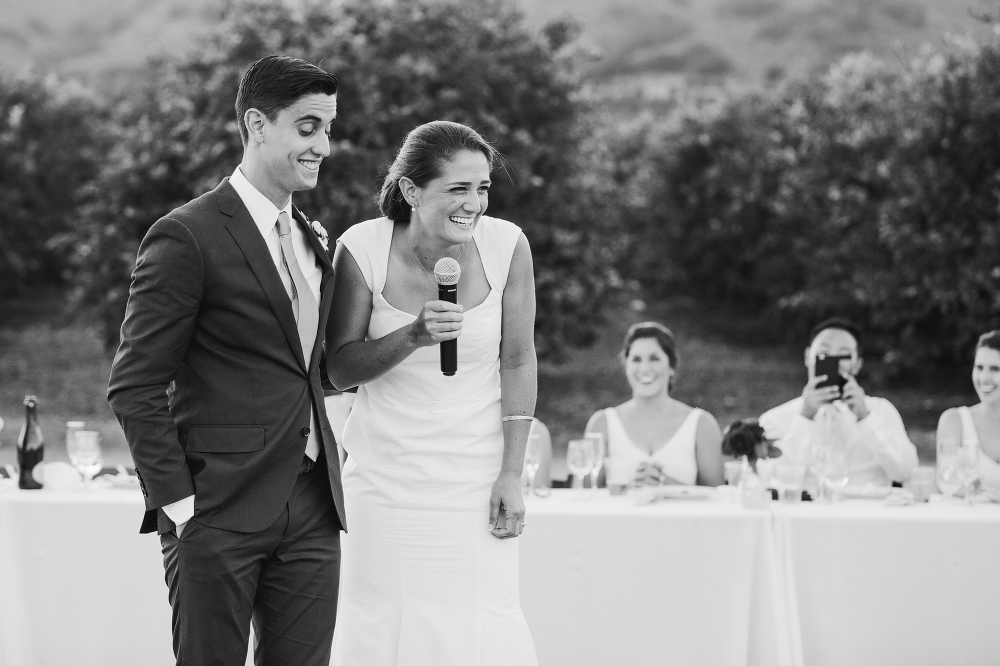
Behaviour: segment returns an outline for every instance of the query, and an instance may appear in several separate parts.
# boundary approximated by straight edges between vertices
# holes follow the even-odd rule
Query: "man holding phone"
[[[916,449],[908,437],[898,411],[887,399],[868,396],[856,378],[863,364],[859,351],[860,332],[855,325],[845,319],[828,319],[813,328],[804,356],[808,379],[801,396],[764,413],[759,420],[767,435],[783,453],[783,460],[807,465],[811,454],[816,416],[826,404],[836,411],[834,415],[842,424],[847,438],[850,485],[889,485],[891,481],[905,481],[918,463]]]

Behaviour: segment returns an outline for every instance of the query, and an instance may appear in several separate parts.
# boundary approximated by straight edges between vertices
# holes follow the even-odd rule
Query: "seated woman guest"
[[[678,360],[674,336],[668,328],[656,322],[634,324],[626,334],[621,355],[626,377],[634,394],[630,400],[618,406],[600,410],[591,417],[586,428],[587,433],[602,433],[608,444],[608,457],[633,460],[636,466],[636,481],[641,484],[720,485],[723,481],[723,464],[720,445],[722,437],[717,420],[706,411],[686,405],[669,396]]]
[[[980,402],[970,407],[963,406],[946,410],[940,417],[937,432],[937,440],[948,438],[967,443],[978,443],[981,451],[980,460],[980,483],[987,488],[1000,493],[1000,329],[984,333],[978,340],[972,372],[972,381]]]

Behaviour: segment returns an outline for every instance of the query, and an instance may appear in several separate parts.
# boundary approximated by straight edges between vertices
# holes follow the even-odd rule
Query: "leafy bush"
[[[17,78],[0,78],[0,296],[13,296],[28,288],[58,284],[64,279],[68,251],[63,237],[73,226],[76,207],[83,201],[84,190],[96,169],[103,145],[101,108],[84,89],[56,78],[27,75]]]
[[[731,101],[712,113],[688,114],[680,131],[670,134],[654,157],[658,185],[648,207],[652,218],[642,278],[660,292],[678,287],[677,275],[661,280],[650,257],[667,255],[681,274],[681,283],[713,304],[758,312],[761,330],[788,337],[801,336],[816,319],[835,314],[853,317],[867,329],[869,348],[881,355],[881,370],[889,376],[967,359],[977,334],[1000,324],[1000,41],[981,45],[958,40],[945,53],[926,52],[899,70],[864,55],[847,56],[819,77],[790,85],[775,96],[754,95]]]
[[[322,64],[340,78],[338,119],[333,128],[332,155],[325,161],[316,190],[295,195],[295,203],[337,236],[350,225],[375,215],[374,198],[382,174],[409,129],[436,118],[463,122],[481,131],[505,156],[510,179],[496,173],[490,212],[523,226],[535,254],[539,312],[537,328],[541,353],[556,354],[566,344],[586,344],[593,336],[603,296],[611,279],[603,213],[612,204],[580,186],[582,124],[571,63],[563,54],[576,31],[565,23],[550,24],[541,36],[528,32],[518,11],[508,2],[442,3],[431,0],[403,0],[391,3],[306,1],[293,5],[252,0],[229,4],[214,35],[191,54],[152,65],[142,92],[122,100],[115,146],[99,178],[102,195],[86,209],[80,242],[81,300],[99,304],[111,343],[116,342],[137,246],[150,224],[174,207],[211,188],[232,171],[242,155],[233,106],[239,78],[251,61],[270,53],[284,53]]]

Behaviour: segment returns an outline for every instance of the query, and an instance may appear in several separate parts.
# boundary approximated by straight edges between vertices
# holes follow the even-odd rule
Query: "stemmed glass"
[[[595,432],[585,433],[585,438],[593,442],[595,454],[595,461],[590,474],[591,480],[591,497],[596,493],[599,474],[604,464],[606,452],[603,433]]]
[[[973,485],[979,477],[979,447],[977,443],[973,442],[964,442],[958,447],[957,464],[957,468],[958,478],[964,486],[965,492],[965,502],[967,506],[972,506]]]
[[[957,440],[950,438],[942,438],[937,441],[936,464],[936,480],[938,488],[945,497],[946,502],[951,502],[962,484],[958,475],[958,445]]]
[[[809,464],[810,471],[814,474],[817,479],[818,493],[817,501],[826,501],[827,475],[831,472],[833,455],[832,447],[817,442],[813,444]]]
[[[85,483],[90,483],[98,472],[102,469],[103,461],[100,443],[100,433],[95,431],[79,430],[73,433],[73,438],[67,441],[67,452],[71,462],[82,475]]]
[[[569,441],[567,451],[567,465],[573,476],[573,487],[577,488],[576,499],[582,499],[584,495],[583,484],[584,476],[590,473],[595,464],[596,452],[594,448],[594,441],[590,439],[575,439]]]
[[[533,494],[536,492],[535,485],[535,480],[541,461],[541,438],[540,434],[534,432],[534,423],[533,421],[529,431],[526,448],[524,462],[525,469],[528,477],[528,483],[527,487],[522,489],[524,494]]]
[[[849,481],[846,457],[842,451],[831,451],[829,464],[826,470],[824,481],[826,489],[829,491],[829,501],[834,502],[839,501],[841,491],[845,488]]]

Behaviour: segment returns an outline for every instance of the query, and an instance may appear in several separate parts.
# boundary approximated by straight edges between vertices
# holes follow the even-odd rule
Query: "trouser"
[[[338,522],[323,458],[316,464],[306,458],[286,507],[274,523],[258,533],[241,533],[210,527],[190,519],[178,540],[175,530],[160,535],[172,613],[173,647],[178,666],[245,666],[251,618],[255,635],[254,653],[256,666],[328,666],[336,617],[340,569],[340,535]]]

